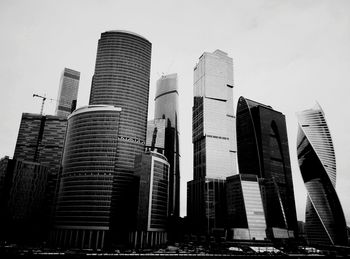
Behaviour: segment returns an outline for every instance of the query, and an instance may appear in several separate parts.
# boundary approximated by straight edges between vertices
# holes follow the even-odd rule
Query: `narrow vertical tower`
[[[217,50],[212,53],[205,52],[199,59],[198,63],[194,69],[194,100],[192,126],[192,139],[194,147],[194,180],[188,183],[188,194],[187,213],[193,224],[194,231],[204,233],[211,233],[213,229],[224,228],[226,213],[226,206],[225,181],[226,177],[236,174],[235,119],[233,105],[233,60],[226,53],[220,50]]]
[[[297,113],[299,126],[297,142],[297,151],[300,170],[307,190],[307,197],[305,227],[307,237],[310,243],[314,243],[330,245],[347,245],[347,234],[345,218],[339,199],[335,190],[336,178],[336,163],[334,149],[330,133],[325,119],[324,112],[318,103],[314,108]]]
[[[168,215],[177,217],[179,216],[180,198],[180,165],[179,142],[178,113],[178,93],[177,74],[163,75],[157,82],[157,85],[155,101],[155,112],[154,119],[165,119],[165,143],[164,154],[167,158],[170,165],[169,186],[169,207]]]
[[[79,85],[80,76],[80,72],[67,68],[65,68],[62,73],[61,76],[58,93],[56,110],[55,114],[58,116],[68,117],[68,115],[76,109],[77,98]]]

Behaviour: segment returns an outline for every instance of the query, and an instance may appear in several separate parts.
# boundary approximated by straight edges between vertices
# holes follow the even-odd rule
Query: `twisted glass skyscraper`
[[[318,103],[314,108],[297,113],[299,126],[297,142],[297,151],[300,170],[307,190],[307,197],[305,227],[308,240],[312,243],[316,243],[330,245],[347,245],[347,239],[346,224],[343,211],[339,199],[335,190],[336,178],[336,163],[334,149],[330,133],[325,118],[323,111]]]

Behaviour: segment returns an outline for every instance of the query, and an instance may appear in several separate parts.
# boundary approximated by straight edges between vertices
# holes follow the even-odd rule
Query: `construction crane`
[[[43,113],[44,105],[46,100],[48,100],[61,103],[69,105],[72,105],[72,103],[67,101],[64,99],[56,100],[58,99],[47,98],[45,95],[43,96],[37,94],[33,94],[33,97],[37,97],[42,99],[41,109],[40,111],[40,115],[44,114]],[[75,104],[76,106],[76,103]]]
[[[42,99],[41,109],[40,111],[40,115],[44,114],[43,113],[44,106],[45,102],[47,99],[52,101],[56,101],[54,99],[46,98],[46,96],[42,96],[37,94],[33,94],[33,97],[37,97]]]

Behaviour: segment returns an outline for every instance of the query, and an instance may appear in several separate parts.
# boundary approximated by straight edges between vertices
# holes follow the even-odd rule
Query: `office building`
[[[156,119],[148,121],[147,125],[147,129],[146,142],[145,146],[147,150],[155,151],[159,153],[164,155],[165,144],[165,140],[166,120],[164,119]]]
[[[130,242],[134,247],[139,248],[153,247],[158,245],[165,244],[167,240],[168,208],[169,202],[169,168],[170,166],[165,156],[153,151],[146,151],[146,152],[136,157],[135,166],[135,175],[139,180],[139,192],[137,204],[137,212],[136,231],[129,234]]]
[[[212,53],[205,52],[199,59],[199,61],[194,68],[194,99],[192,129],[192,138],[194,149],[194,174],[193,181],[188,183],[188,210],[187,214],[190,220],[195,224],[202,224],[197,228],[200,232],[208,234],[214,229],[224,228],[225,210],[226,199],[225,188],[225,181],[226,177],[237,174],[236,163],[235,126],[235,119],[233,105],[233,61],[225,52],[217,50]],[[210,196],[210,201],[205,199]],[[219,208],[214,204],[220,204]],[[193,209],[198,206],[202,206],[195,209]]]
[[[285,116],[280,112],[273,110],[272,107],[241,97],[238,102],[236,120],[237,140],[238,162],[239,170],[240,174],[249,174],[256,175],[259,179],[260,187],[262,191],[262,195],[265,215],[269,239],[280,238],[293,238],[297,230],[297,224],[293,185],[290,163],[288,143]]]
[[[23,113],[21,121],[14,153],[14,159],[29,162],[39,163],[48,168],[48,180],[45,197],[45,209],[46,217],[42,224],[47,226],[47,232],[51,223],[53,211],[54,199],[57,186],[64,143],[67,124],[67,120],[65,117],[48,115],[44,115],[28,113]]]
[[[112,227],[116,235],[111,237],[117,244],[126,241],[129,230],[129,225],[124,223],[129,220],[129,192],[134,180],[134,166],[135,156],[144,152],[146,137],[150,73],[151,59],[151,43],[145,38],[135,33],[131,32],[114,30],[102,33],[98,43],[95,70],[93,77],[89,103],[92,105],[110,105],[122,108],[119,125],[114,178],[115,185],[113,190],[112,209]]]
[[[206,178],[200,178],[187,182],[187,216],[188,216],[192,233],[197,234],[212,234],[215,232],[220,233],[224,233],[226,225],[227,212],[226,195],[226,182],[224,179]]]
[[[266,224],[262,200],[261,192],[258,179],[256,175],[242,174],[233,176],[226,178],[227,216],[227,223],[233,239],[248,240],[266,240]]]
[[[297,113],[299,127],[298,129],[297,146],[298,160],[300,169],[305,185],[307,192],[307,197],[305,221],[305,230],[308,241],[312,244],[335,245],[347,245],[347,228],[343,210],[335,189],[336,181],[336,164],[334,148],[329,129],[322,109],[318,103],[314,108]]]
[[[112,206],[113,198],[118,187],[118,179],[115,173],[115,168],[117,164],[117,153],[120,124],[121,108],[103,105],[92,105],[76,109],[68,118],[68,124],[62,163],[62,171],[58,193],[55,218],[55,230],[52,234],[51,239],[58,247],[71,247],[93,249],[102,249],[110,237],[112,220],[114,212]],[[128,224],[128,221],[124,221],[123,224]]]
[[[55,115],[60,116],[67,118],[68,115],[76,109],[77,100],[79,84],[80,76],[80,72],[68,68],[64,68],[64,69],[61,75],[58,94]]]
[[[165,119],[165,146],[164,153],[170,165],[169,186],[169,216],[179,217],[180,205],[180,164],[179,141],[179,125],[178,121],[179,117],[178,92],[178,87],[177,74],[172,74],[168,75],[164,75],[159,79],[157,80],[157,84],[155,100],[155,108],[154,119]]]
[[[11,159],[6,157],[0,160],[1,189],[0,190],[0,226],[1,224],[0,238],[4,241],[12,243],[38,245],[45,238],[47,227],[42,221],[46,222],[45,205],[45,198],[48,176],[48,168],[38,163]]]

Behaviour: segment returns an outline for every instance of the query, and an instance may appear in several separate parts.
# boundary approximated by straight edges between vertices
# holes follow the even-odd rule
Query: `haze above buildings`
[[[193,1],[154,1],[106,2],[102,4],[97,1],[62,1],[55,3],[43,1],[1,1],[0,6],[0,27],[3,34],[0,51],[0,83],[2,91],[0,102],[0,115],[3,120],[1,127],[0,152],[1,156],[13,154],[22,111],[39,113],[41,101],[32,97],[32,93],[45,94],[51,98],[56,98],[59,74],[64,66],[81,71],[78,107],[87,105],[96,54],[96,44],[101,32],[111,29],[125,29],[142,34],[153,43],[149,109],[149,118],[152,118],[156,81],[163,74],[178,73],[181,144],[181,214],[185,215],[185,203],[186,182],[192,178],[191,111],[192,104],[193,68],[200,55],[205,51],[221,49],[231,54],[234,64],[234,104],[241,95],[270,105],[286,115],[293,178],[299,220],[304,218],[306,191],[297,165],[295,144],[297,132],[296,111],[307,109],[316,98],[323,106],[334,143],[337,160],[337,178],[342,180],[337,182],[337,191],[347,219],[350,219],[350,200],[347,189],[349,183],[350,124],[346,118],[349,79],[348,74],[350,66],[350,25],[348,16],[350,5],[348,1],[297,2],[293,1],[254,1],[237,3]],[[53,114],[56,103],[47,101],[45,107],[45,114]]]

